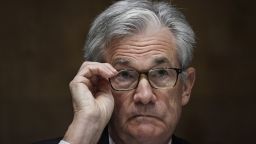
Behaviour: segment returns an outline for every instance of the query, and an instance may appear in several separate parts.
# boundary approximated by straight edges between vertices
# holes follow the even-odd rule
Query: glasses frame
[[[151,87],[157,89],[162,89],[159,87],[154,87],[151,83],[149,79],[148,74],[151,73],[149,72],[153,70],[166,69],[171,69],[176,71],[176,79],[174,85],[173,84],[172,88],[175,87],[176,84],[178,80],[179,74],[180,74],[184,71],[182,69],[178,68],[155,68],[151,69],[145,72],[139,72],[135,70],[132,71],[135,71],[139,74],[139,77],[138,77],[136,86],[128,89],[116,89],[112,86],[111,79],[111,78],[108,79],[112,89],[116,91],[127,91],[132,90],[137,88],[140,80],[141,75],[146,75],[148,81]],[[126,69],[124,69],[117,72],[128,70],[129,71],[130,71],[132,70]],[[162,87],[165,88],[167,87]]]

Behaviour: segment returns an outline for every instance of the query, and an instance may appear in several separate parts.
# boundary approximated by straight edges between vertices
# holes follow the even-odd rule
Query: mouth
[[[161,120],[157,117],[152,115],[135,115],[130,118],[131,120],[134,119],[141,120],[154,119]]]

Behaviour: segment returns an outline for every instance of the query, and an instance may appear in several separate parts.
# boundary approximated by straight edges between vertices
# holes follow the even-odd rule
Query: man
[[[194,34],[192,30],[181,13],[168,3],[160,2],[153,2],[145,0],[123,0],[115,3],[97,17],[92,26],[89,32],[85,47],[85,61],[80,68],[77,74],[70,83],[70,88],[73,100],[74,113],[74,117],[64,137],[60,143],[83,144],[103,143],[122,144],[173,144],[184,143],[186,142],[174,136],[174,131],[181,115],[182,107],[188,103],[195,78],[195,69],[189,66],[192,59],[192,49],[194,42]]]

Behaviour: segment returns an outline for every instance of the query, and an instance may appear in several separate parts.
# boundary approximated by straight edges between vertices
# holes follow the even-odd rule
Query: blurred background
[[[83,60],[83,46],[90,24],[96,15],[100,13],[111,4],[114,0],[95,0],[91,1],[81,0],[46,0],[42,1],[28,0],[1,0],[0,11],[0,128],[0,144],[32,143],[39,140],[63,136],[73,116],[72,112],[71,97],[69,91],[68,84],[74,77]],[[194,144],[235,144],[254,143],[256,131],[256,115],[255,75],[256,71],[254,58],[256,53],[255,41],[256,25],[256,0],[173,0],[172,3],[178,7],[186,16],[196,33],[197,37],[197,45],[195,49],[195,57],[192,65],[197,68],[197,79],[190,103],[184,108],[182,117],[175,134],[184,138]]]

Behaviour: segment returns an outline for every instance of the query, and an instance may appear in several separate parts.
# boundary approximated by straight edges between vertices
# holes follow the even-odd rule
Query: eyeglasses
[[[151,87],[158,89],[159,88],[173,87],[175,86],[177,82],[178,76],[182,71],[182,69],[176,68],[156,68],[152,69],[147,72],[138,72],[134,70],[126,69],[128,70],[120,70],[117,75],[114,76],[109,79],[112,89],[116,90],[117,91],[126,91],[134,89],[138,86],[139,81],[142,74],[146,75]]]

